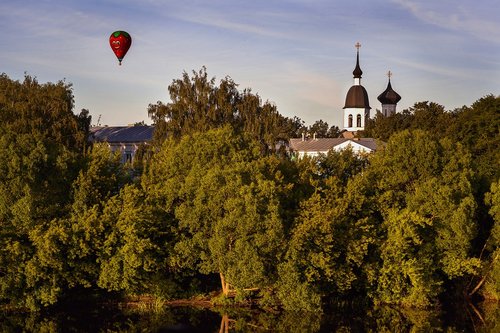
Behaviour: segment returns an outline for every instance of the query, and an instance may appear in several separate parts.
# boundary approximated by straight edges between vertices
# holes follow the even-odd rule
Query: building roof
[[[401,96],[396,92],[392,89],[391,83],[389,78],[387,87],[385,91],[376,98],[383,104],[396,104],[401,100]]]
[[[352,142],[358,144],[367,148],[373,151],[377,149],[377,144],[374,138],[356,138],[352,139],[344,138],[327,138],[307,139],[303,140],[302,138],[291,138],[290,141],[290,146],[294,151],[313,152],[326,152],[337,146],[342,144],[346,142]]]
[[[368,94],[366,90],[363,86],[359,85],[353,85],[349,90],[346,96],[345,104],[344,109],[349,108],[357,108],[372,109],[369,105],[369,101]]]
[[[92,127],[90,130],[90,140],[97,142],[120,143],[140,143],[147,142],[151,141],[153,137],[154,127],[152,126],[115,126],[109,127]]]

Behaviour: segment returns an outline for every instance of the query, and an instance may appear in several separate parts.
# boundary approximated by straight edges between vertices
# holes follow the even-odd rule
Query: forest
[[[486,95],[469,105],[453,110],[428,100],[387,118],[379,113],[367,123],[363,136],[379,139],[384,147],[371,155],[357,155],[347,149],[314,159],[295,159],[283,148],[290,137],[299,137],[303,131],[315,131],[320,136],[338,136],[338,129],[321,120],[307,128],[300,119],[283,117],[276,106],[248,89],[241,90],[229,76],[217,81],[202,68],[172,81],[168,89],[170,101],[149,104],[147,113],[156,127],[153,143],[143,147],[133,165],[125,164],[104,145],[89,143],[90,118],[88,109],[75,114],[73,87],[68,82],[42,83],[27,74],[21,82],[0,74],[0,305],[35,311],[52,306],[76,294],[88,293],[121,298],[142,295],[168,300],[208,294],[216,304],[253,303],[263,309],[320,312],[338,299],[415,308],[436,307],[447,299],[500,300],[500,96]]]

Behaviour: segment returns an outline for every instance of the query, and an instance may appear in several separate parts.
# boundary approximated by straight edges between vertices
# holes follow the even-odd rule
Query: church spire
[[[356,66],[353,72],[354,78],[360,79],[363,73],[360,67],[359,62],[359,49],[361,46],[361,45],[358,41],[355,45],[356,49],[357,49],[357,53]]]
[[[361,77],[363,73],[359,64],[359,49],[362,45],[358,42],[355,46],[357,50],[356,66],[353,72],[354,78],[354,83],[347,93],[344,108],[344,130],[351,132],[355,132],[364,129],[365,122],[370,116],[370,108],[368,94],[365,88],[361,84]]]

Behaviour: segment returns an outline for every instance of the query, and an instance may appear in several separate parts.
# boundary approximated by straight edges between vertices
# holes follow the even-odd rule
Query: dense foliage
[[[245,89],[242,93],[238,89],[238,85],[229,77],[222,79],[217,87],[215,78],[209,78],[204,67],[197,72],[193,71],[193,76],[189,77],[188,73],[184,71],[182,79],[175,79],[168,88],[171,102],[166,104],[159,101],[155,104],[149,104],[148,113],[155,123],[155,141],[160,143],[168,137],[179,138],[184,135],[202,132],[229,124],[234,130],[251,135],[265,145],[271,147],[295,134],[301,125],[300,120],[283,117],[277,110],[277,106],[268,101],[262,103],[260,96],[252,93],[250,89]]]
[[[253,299],[263,307],[318,311],[334,299],[360,299],[412,307],[436,306],[448,294],[500,299],[500,187],[499,182],[500,140],[500,97],[486,96],[469,106],[448,113],[439,104],[424,102],[388,118],[379,115],[367,125],[366,134],[386,141],[384,147],[370,156],[358,156],[348,149],[314,159],[293,160],[274,149],[276,144],[306,130],[321,136],[336,136],[339,130],[321,121],[306,129],[299,118],[289,119],[280,115],[274,105],[245,90],[241,92],[230,78],[223,79],[217,87],[203,69],[189,77],[186,73],[169,87],[171,103],[150,105],[149,112],[156,125],[155,145],[136,175],[103,145],[88,146],[87,138],[90,119],[86,110],[74,115],[72,87],[64,82],[40,84],[28,75],[22,83],[0,75],[0,302],[35,309],[51,305],[75,291],[119,292],[123,295],[152,295],[166,299],[221,289],[223,295],[218,301]]]

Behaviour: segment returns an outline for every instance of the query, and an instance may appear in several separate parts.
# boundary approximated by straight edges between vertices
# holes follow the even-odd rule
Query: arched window
[[[354,116],[350,115],[348,117],[348,127],[353,127],[353,117]]]
[[[361,116],[359,113],[357,116],[357,127],[361,127],[362,126],[361,123]]]

